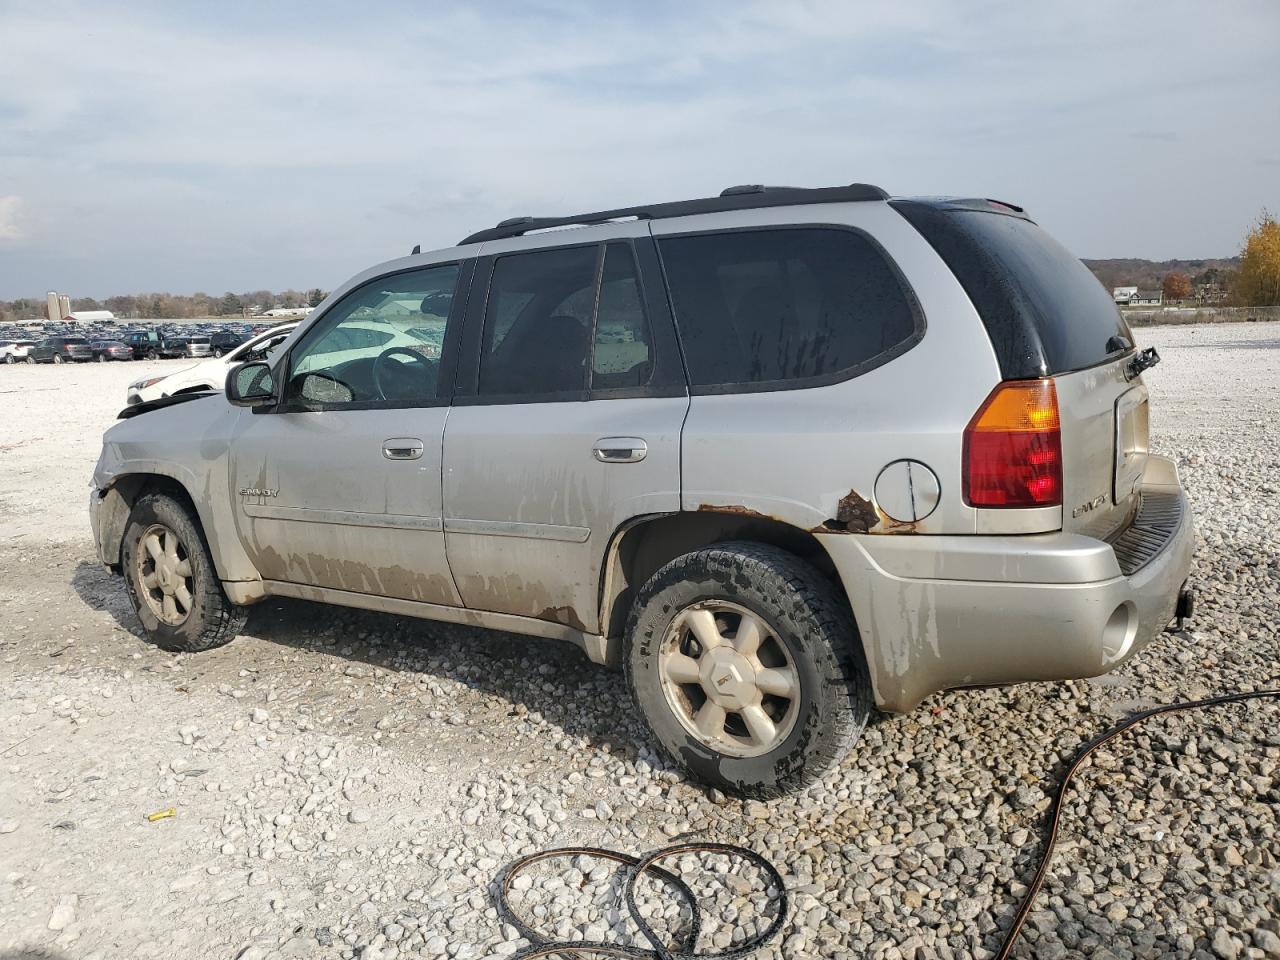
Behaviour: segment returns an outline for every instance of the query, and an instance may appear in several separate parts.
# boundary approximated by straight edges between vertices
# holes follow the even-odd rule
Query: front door
[[[613,533],[632,517],[678,511],[680,484],[680,430],[689,402],[664,296],[656,295],[657,261],[644,224],[620,224],[610,229],[611,241],[522,251],[532,240],[508,241],[478,266],[475,289],[488,291],[469,306],[466,355],[445,436],[444,506],[448,560],[466,607],[545,619],[590,633],[600,632],[599,599],[601,565]]]
[[[451,605],[460,604],[445,558],[440,489],[441,449],[450,391],[448,330],[465,299],[470,264],[449,263],[404,271],[358,285],[306,330],[281,361],[286,383],[277,409],[245,411],[233,450],[232,467],[242,537],[263,578],[357,593]]]

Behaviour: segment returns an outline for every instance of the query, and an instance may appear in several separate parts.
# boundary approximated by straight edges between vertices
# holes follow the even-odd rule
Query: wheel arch
[[[600,629],[606,640],[609,663],[620,663],[623,636],[634,599],[640,587],[665,564],[676,557],[716,543],[731,541],[748,541],[772,546],[808,562],[829,580],[853,616],[850,599],[829,555],[812,532],[774,518],[746,511],[730,509],[706,509],[637,517],[620,526],[611,539],[602,569],[600,592]],[[863,657],[866,653],[860,640],[854,644]]]
[[[237,538],[226,536],[213,521],[210,504],[203,505],[192,493],[184,478],[154,469],[118,474],[101,493],[97,521],[101,547],[101,556],[113,570],[120,572],[123,539],[134,504],[143,496],[152,493],[161,493],[171,496],[190,510],[212,558],[216,574],[222,581],[253,580],[260,578]]]

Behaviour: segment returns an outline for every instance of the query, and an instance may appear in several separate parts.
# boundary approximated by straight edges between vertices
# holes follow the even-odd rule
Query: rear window
[[[68,337],[63,339],[64,344],[86,344],[87,342],[83,337]]]
[[[659,244],[690,377],[693,387],[767,389],[847,377],[893,358],[915,343],[923,330],[923,319],[912,293],[880,247],[864,234],[849,229],[804,227],[749,230],[662,238]]]
[[[1005,379],[1031,378],[1087,368],[1122,354],[1132,343],[1132,336],[1112,298],[1086,266],[1037,225],[1023,218],[992,212],[920,202],[905,201],[892,203],[935,249],[961,283],[982,318]]]

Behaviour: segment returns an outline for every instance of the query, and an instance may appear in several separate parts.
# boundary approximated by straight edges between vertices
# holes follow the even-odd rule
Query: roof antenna
[[[411,252],[411,255],[417,255],[421,253],[421,245],[416,243]]]

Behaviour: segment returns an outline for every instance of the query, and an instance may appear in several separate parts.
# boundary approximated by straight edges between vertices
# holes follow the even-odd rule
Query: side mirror
[[[259,407],[276,402],[275,387],[271,366],[264,362],[248,362],[236,366],[229,371],[226,382],[225,391],[228,401],[234,405],[246,407]]]

